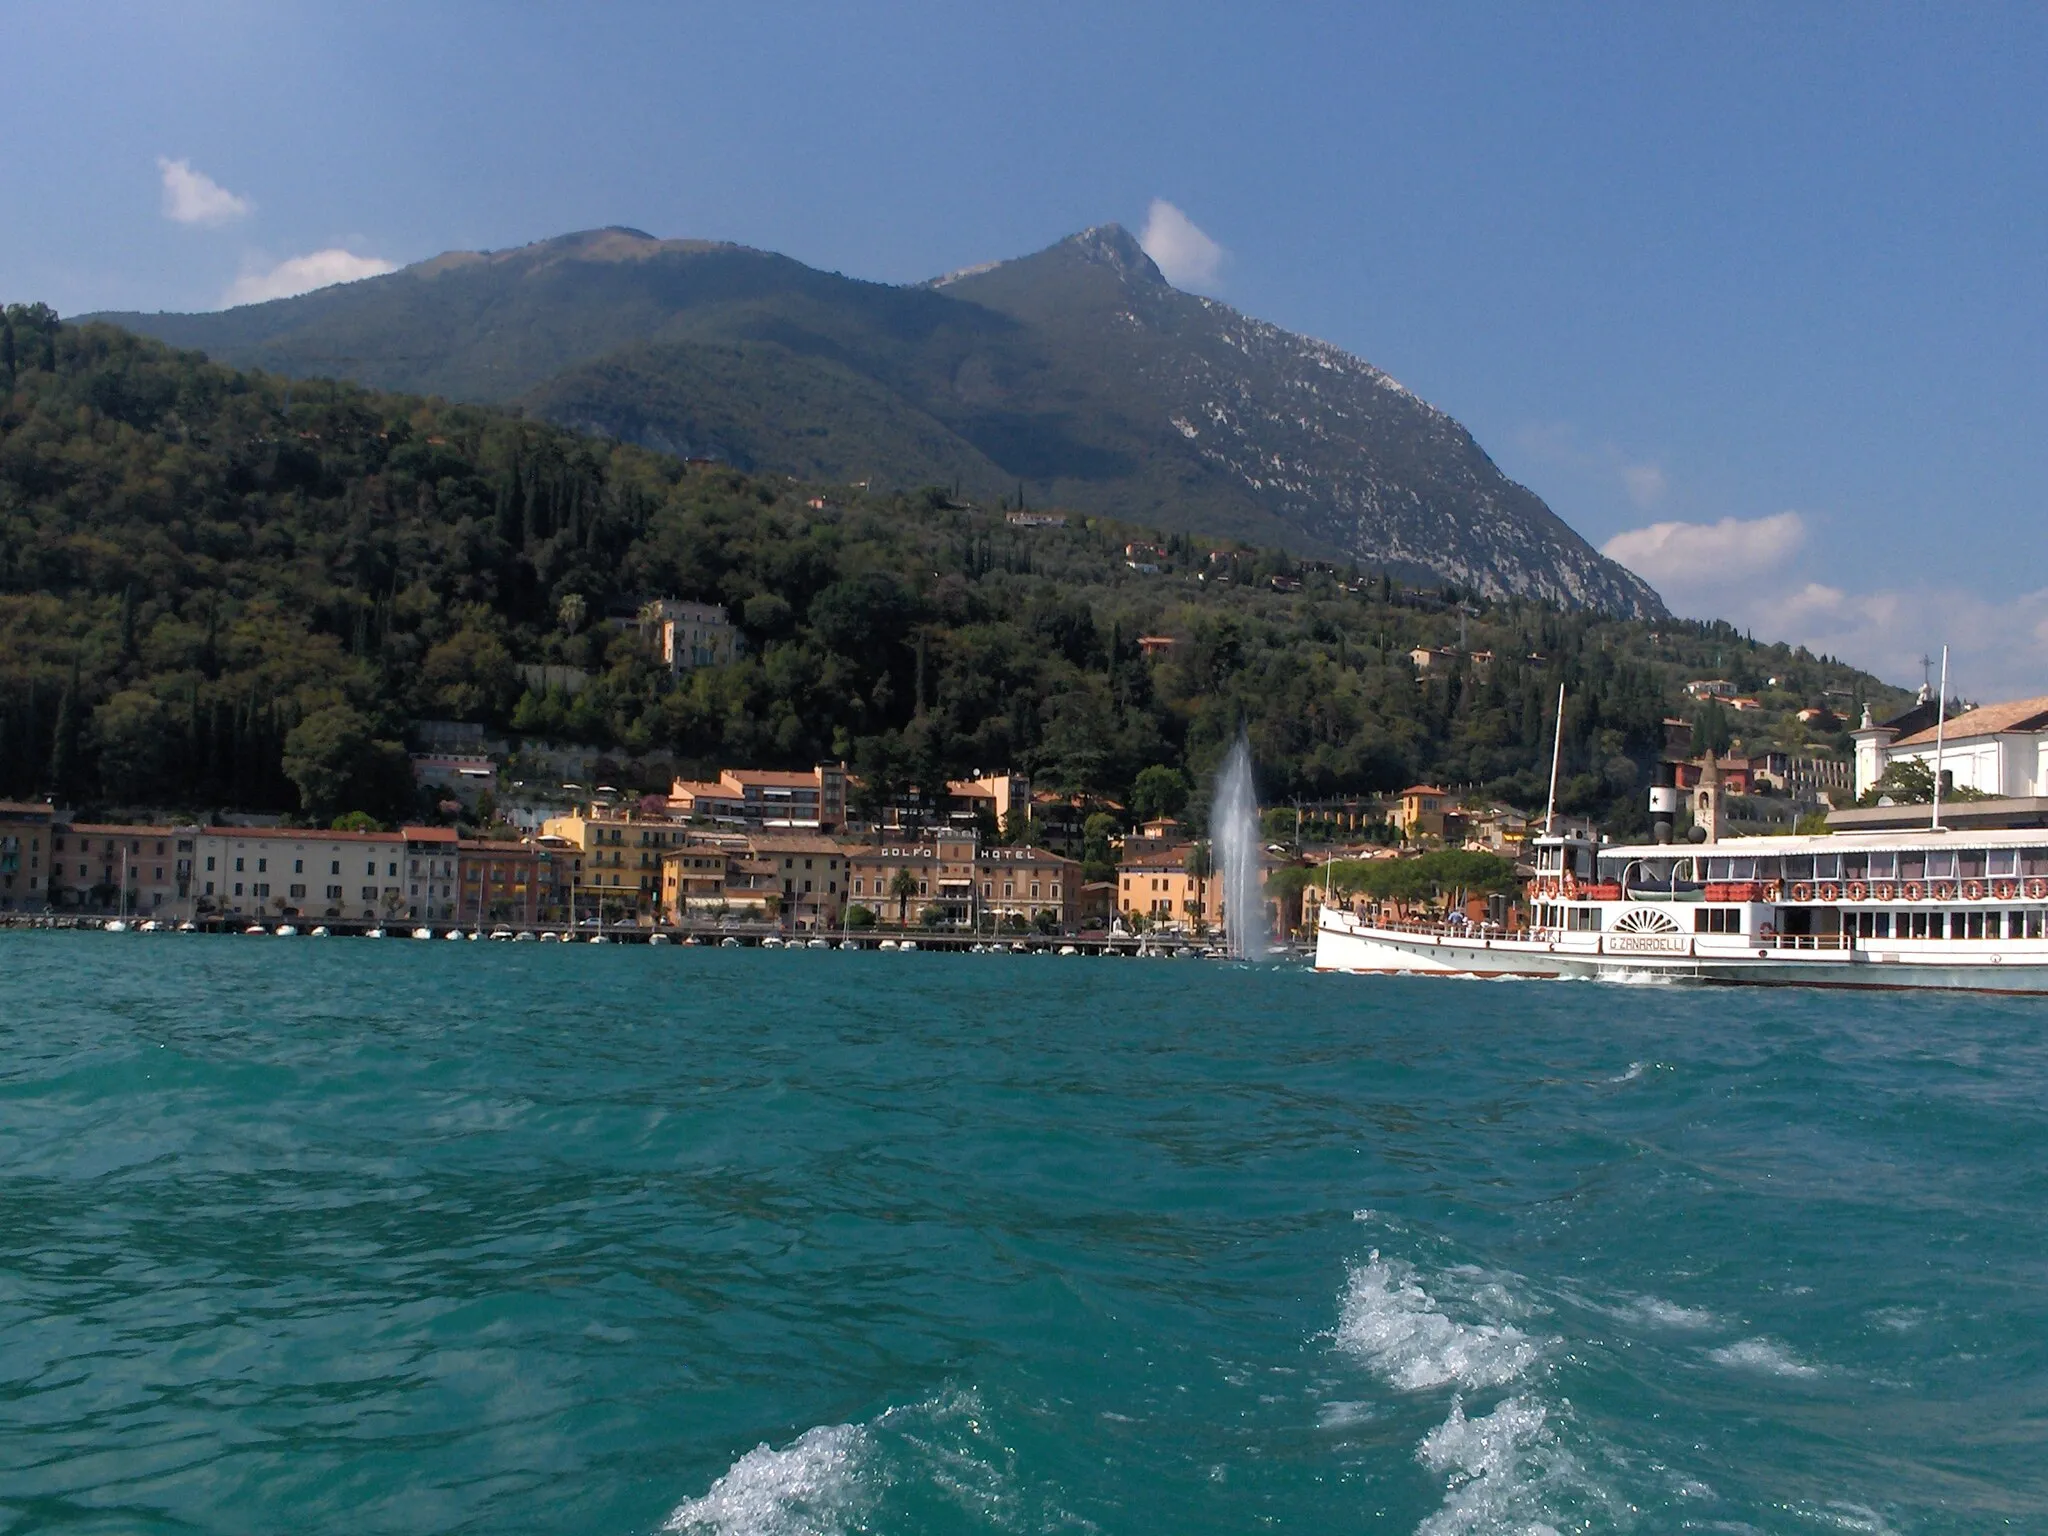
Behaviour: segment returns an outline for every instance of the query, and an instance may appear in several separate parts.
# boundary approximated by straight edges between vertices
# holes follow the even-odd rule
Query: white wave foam
[[[1684,979],[1672,973],[1662,971],[1604,970],[1597,975],[1596,979],[1609,985],[1659,987],[1677,985]]]
[[[868,1432],[858,1425],[843,1424],[812,1429],[779,1451],[764,1443],[739,1458],[701,1497],[685,1501],[673,1511],[661,1530],[686,1536],[839,1536],[852,1527],[865,1501],[858,1474],[869,1447]]]
[[[1611,1084],[1617,1084],[1636,1080],[1641,1077],[1646,1069],[1645,1063],[1641,1061],[1635,1061],[1630,1063],[1627,1069],[1622,1073],[1606,1080]]]
[[[1740,1341],[1709,1352],[1709,1359],[1729,1368],[1747,1370],[1790,1378],[1812,1378],[1821,1375],[1820,1369],[1798,1359],[1786,1346],[1774,1340],[1760,1337]]]
[[[1449,1417],[1422,1441],[1416,1459],[1448,1479],[1444,1504],[1418,1527],[1416,1536],[1557,1536],[1565,1508],[1606,1502],[1606,1494],[1587,1477],[1576,1458],[1562,1446],[1548,1424],[1548,1409],[1526,1398],[1511,1395],[1485,1414],[1467,1419],[1461,1402],[1454,1402]]]
[[[1831,1501],[1821,1509],[1810,1505],[1795,1506],[1794,1510],[1800,1517],[1828,1528],[1879,1536],[1896,1536],[1895,1528],[1888,1523],[1879,1512],[1866,1506],[1846,1501]]]
[[[1351,1270],[1335,1337],[1338,1345],[1364,1362],[1391,1385],[1406,1392],[1453,1384],[1469,1390],[1507,1385],[1522,1376],[1541,1356],[1537,1344],[1511,1323],[1457,1323],[1441,1309],[1404,1263],[1382,1260],[1376,1249],[1365,1264]],[[1495,1286],[1485,1288],[1496,1307],[1506,1300],[1505,1293]]]
[[[934,1495],[966,1514],[977,1528],[1056,1527],[1068,1522],[1064,1511],[1018,1487],[1012,1457],[988,1421],[977,1392],[953,1390],[924,1401],[892,1407],[864,1423],[815,1427],[781,1449],[763,1443],[736,1461],[703,1495],[676,1506],[661,1529],[673,1536],[840,1536],[906,1524],[895,1500],[927,1501]]]
[[[1634,1298],[1622,1311],[1624,1316],[1664,1328],[1694,1330],[1714,1327],[1717,1321],[1716,1315],[1705,1309],[1691,1308],[1648,1295]]]
[[[1377,1417],[1377,1411],[1371,1403],[1358,1401],[1330,1401],[1319,1406],[1317,1414],[1317,1426],[1323,1429],[1346,1429],[1372,1420]]]

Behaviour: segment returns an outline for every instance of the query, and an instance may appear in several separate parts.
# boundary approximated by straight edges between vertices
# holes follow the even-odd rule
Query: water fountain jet
[[[1226,949],[1235,958],[1262,959],[1268,946],[1264,920],[1264,902],[1260,878],[1262,857],[1259,817],[1248,738],[1241,733],[1221,769],[1210,811],[1211,844],[1223,887],[1223,914]]]

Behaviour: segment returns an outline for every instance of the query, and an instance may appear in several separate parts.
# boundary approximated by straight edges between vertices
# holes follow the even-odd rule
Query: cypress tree
[[[76,786],[78,739],[80,732],[80,678],[78,662],[74,659],[70,680],[60,698],[50,763],[51,788],[60,796],[69,796]]]
[[[11,319],[0,319],[0,373],[4,373],[6,384],[10,391],[15,381],[17,357],[15,334]]]

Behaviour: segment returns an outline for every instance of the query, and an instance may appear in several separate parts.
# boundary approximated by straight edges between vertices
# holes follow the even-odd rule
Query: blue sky
[[[1921,650],[1954,643],[1959,688],[1981,697],[2048,692],[2044,308],[2048,308],[2048,10],[2008,7],[1484,7],[1120,5],[683,6],[55,5],[10,6],[10,90],[0,94],[0,295],[59,307],[199,308],[464,247],[498,247],[605,223],[751,243],[858,276],[901,282],[1040,247],[1093,222],[1147,226],[1182,283],[1365,356],[1466,423],[1503,466],[1691,613],[1722,615],[1917,682]]]

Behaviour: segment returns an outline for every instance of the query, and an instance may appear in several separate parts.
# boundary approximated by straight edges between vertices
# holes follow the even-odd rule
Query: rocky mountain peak
[[[1053,250],[1078,256],[1089,263],[1107,267],[1128,281],[1161,288],[1170,286],[1160,270],[1133,235],[1120,224],[1112,222],[1086,229],[1060,242]]]

